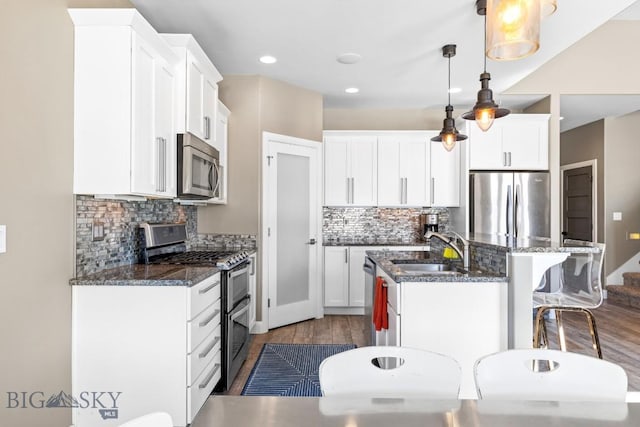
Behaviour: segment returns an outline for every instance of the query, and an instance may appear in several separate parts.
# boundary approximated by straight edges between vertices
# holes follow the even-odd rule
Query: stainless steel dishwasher
[[[376,345],[376,332],[373,323],[372,318],[374,295],[376,280],[376,269],[375,264],[369,257],[365,256],[363,268],[365,275],[364,302],[364,335],[368,346]]]

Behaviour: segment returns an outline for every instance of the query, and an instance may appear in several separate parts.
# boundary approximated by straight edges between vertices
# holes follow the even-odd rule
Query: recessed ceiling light
[[[345,54],[338,55],[336,59],[338,63],[347,64],[353,64],[359,62],[362,58],[362,56],[356,53],[343,53]]]
[[[260,57],[259,61],[265,64],[272,64],[278,61],[277,60],[275,57],[269,55],[265,55],[265,56]]]
[[[350,87],[345,89],[345,92],[350,94],[354,94],[359,92],[359,89],[355,87]]]
[[[453,87],[449,89],[449,93],[459,93],[463,90],[462,89],[457,87]]]

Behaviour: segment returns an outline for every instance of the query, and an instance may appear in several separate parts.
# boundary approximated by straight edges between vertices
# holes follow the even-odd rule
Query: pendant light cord
[[[483,52],[484,62],[484,73],[486,73],[486,56],[487,58],[486,52],[486,48],[487,28],[487,18],[486,13],[485,11],[484,20],[484,48]]]
[[[450,63],[451,57],[449,54],[448,59],[448,105],[451,105],[450,96],[451,81],[450,70]]]

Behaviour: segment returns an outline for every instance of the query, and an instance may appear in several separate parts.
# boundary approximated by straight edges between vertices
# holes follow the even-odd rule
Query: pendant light
[[[462,117],[467,120],[475,120],[479,128],[485,132],[490,128],[493,123],[494,119],[504,117],[510,113],[509,109],[500,108],[493,99],[493,95],[492,91],[489,87],[490,74],[486,70],[486,4],[486,0],[478,0],[476,3],[477,13],[484,16],[485,44],[485,49],[483,53],[484,63],[484,70],[480,76],[481,88],[478,92],[477,97],[477,101],[472,110],[463,114]]]
[[[467,139],[467,136],[459,133],[455,127],[455,121],[452,116],[453,110],[450,99],[451,85],[450,58],[456,55],[456,45],[450,44],[442,47],[443,57],[448,58],[448,103],[445,109],[446,116],[443,122],[443,127],[438,136],[431,138],[431,141],[441,142],[446,150],[450,151],[454,148],[457,141],[461,141]]]
[[[496,60],[518,60],[535,53],[539,48],[541,0],[487,0],[486,14],[487,20],[486,26],[487,28],[485,53],[490,58]]]

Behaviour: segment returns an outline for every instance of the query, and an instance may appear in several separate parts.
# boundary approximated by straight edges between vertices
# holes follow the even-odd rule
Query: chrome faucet
[[[463,268],[467,270],[469,269],[469,242],[456,232],[452,231],[441,233],[431,231],[427,231],[424,236],[428,242],[432,237],[435,237],[442,241],[449,246],[462,258],[463,262]],[[459,247],[455,243],[456,239],[460,241],[463,246],[462,252]]]

